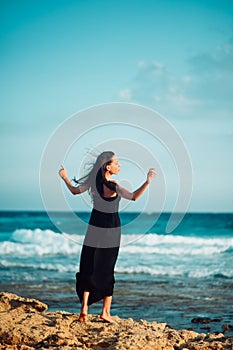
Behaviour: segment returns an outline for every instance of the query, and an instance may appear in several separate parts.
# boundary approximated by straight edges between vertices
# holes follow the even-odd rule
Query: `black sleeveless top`
[[[104,248],[119,247],[120,243],[120,220],[118,212],[119,204],[121,197],[117,194],[116,189],[116,184],[112,182],[105,180],[104,183],[107,187],[116,192],[116,196],[106,198],[98,194],[93,194],[93,209],[90,218],[88,228],[85,239],[84,244],[88,246],[95,247]]]

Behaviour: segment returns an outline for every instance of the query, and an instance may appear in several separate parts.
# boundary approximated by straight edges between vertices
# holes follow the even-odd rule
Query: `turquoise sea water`
[[[121,213],[122,229],[122,242],[118,259],[115,270],[116,281],[112,309],[112,314],[116,314],[122,317],[132,317],[136,319],[156,320],[162,322],[166,322],[175,328],[193,328],[199,331],[220,331],[224,323],[233,324],[233,214],[197,214],[192,213],[186,214],[181,224],[170,234],[166,234],[166,227],[170,214],[165,212],[157,219],[157,214]],[[79,304],[75,291],[75,274],[78,270],[81,247],[90,213],[76,213],[78,221],[66,213],[53,213],[53,223],[45,212],[0,212],[0,290],[11,292],[25,296],[38,298],[48,304],[51,310],[63,309],[72,312],[79,312]],[[206,325],[195,324],[190,321],[195,317],[207,317],[214,321]],[[99,313],[101,306],[101,302],[90,307],[90,313]]]

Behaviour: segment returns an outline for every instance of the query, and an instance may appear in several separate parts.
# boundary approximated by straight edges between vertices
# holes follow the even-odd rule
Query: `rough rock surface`
[[[143,320],[138,322],[132,319],[121,319],[115,315],[113,318],[116,323],[112,324],[103,322],[97,315],[89,315],[88,322],[84,323],[78,322],[78,314],[73,314],[62,311],[52,312],[47,312],[47,305],[35,299],[23,298],[14,294],[1,292],[0,295],[0,349],[24,350],[29,349],[90,349],[99,350],[103,349],[114,350],[164,350],[212,350],[233,349],[232,340],[226,337],[222,334],[200,334],[193,331],[172,329],[164,323],[150,322]]]

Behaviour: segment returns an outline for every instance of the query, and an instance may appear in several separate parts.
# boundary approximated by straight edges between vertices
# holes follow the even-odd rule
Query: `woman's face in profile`
[[[113,174],[117,175],[119,173],[120,169],[120,164],[116,156],[114,155],[112,158],[111,164],[108,166],[110,166],[110,170],[109,171],[111,175]]]

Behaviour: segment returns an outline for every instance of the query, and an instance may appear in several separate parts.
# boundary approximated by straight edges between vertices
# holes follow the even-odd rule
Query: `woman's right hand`
[[[156,173],[154,168],[150,168],[147,175],[147,181],[149,185],[154,177],[155,179]]]
[[[59,171],[59,176],[64,180],[66,177],[67,179],[67,172],[63,165],[61,165],[61,169]]]

